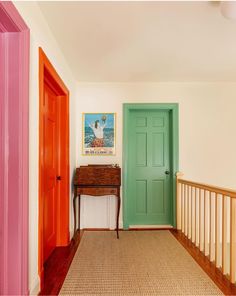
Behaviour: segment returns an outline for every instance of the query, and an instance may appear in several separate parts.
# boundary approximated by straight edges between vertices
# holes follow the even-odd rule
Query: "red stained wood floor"
[[[216,268],[214,264],[210,261],[208,257],[207,257],[180,231],[175,230],[171,230],[171,232],[175,237],[182,245],[194,259],[207,274],[221,290],[224,294],[225,295],[236,295],[236,285],[231,284],[231,283],[227,277],[223,275],[220,269]]]
[[[45,276],[44,283],[44,289],[38,295],[58,295],[65,279],[67,273],[76,251],[78,247],[84,231],[76,232],[75,238],[73,239],[68,247],[59,247],[54,250],[52,254],[44,264],[44,272]],[[213,263],[206,257],[205,257],[201,251],[179,231],[175,230],[169,230],[174,236],[182,245],[194,259],[222,291],[226,295],[236,295],[236,285],[231,284],[227,277],[224,276],[219,269],[215,267]],[[136,229],[131,231],[137,231]]]
[[[44,287],[42,291],[40,291],[39,295],[58,295],[60,290],[62,286],[71,263],[78,247],[84,231],[76,232],[75,238],[71,242],[69,246],[65,247],[57,247],[49,257],[44,264]]]

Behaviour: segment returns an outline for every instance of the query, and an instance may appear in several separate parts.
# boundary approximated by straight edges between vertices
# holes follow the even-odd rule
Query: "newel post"
[[[181,186],[178,180],[182,178],[184,174],[181,172],[177,172],[176,175],[176,220],[177,218],[176,224],[177,230],[180,230],[181,228],[181,197]]]

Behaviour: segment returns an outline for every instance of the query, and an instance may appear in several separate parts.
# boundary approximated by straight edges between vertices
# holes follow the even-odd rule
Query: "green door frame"
[[[128,215],[126,206],[127,204],[127,191],[128,183],[127,185],[128,171],[128,123],[129,119],[130,111],[135,110],[156,110],[169,111],[170,113],[171,139],[171,157],[172,169],[171,173],[172,177],[172,193],[173,201],[172,199],[173,209],[173,213],[172,226],[176,228],[176,190],[175,186],[176,178],[176,173],[179,169],[179,108],[178,103],[140,103],[136,104],[125,103],[123,106],[123,177],[123,228],[128,230],[129,226]]]

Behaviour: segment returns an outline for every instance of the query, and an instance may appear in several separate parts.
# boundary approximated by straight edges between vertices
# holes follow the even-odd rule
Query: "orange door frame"
[[[39,48],[39,214],[38,237],[38,266],[40,281],[40,287],[42,291],[44,283],[44,256],[43,252],[44,242],[43,238],[44,230],[43,224],[44,210],[43,212],[44,204],[43,194],[44,178],[44,143],[43,139],[44,127],[44,87],[45,83],[49,84],[55,92],[57,97],[58,115],[58,131],[59,133],[57,154],[58,152],[58,170],[57,175],[61,176],[61,180],[58,184],[59,193],[57,197],[56,211],[57,221],[57,231],[56,246],[65,246],[69,244],[69,167],[69,91],[62,80],[41,48]]]

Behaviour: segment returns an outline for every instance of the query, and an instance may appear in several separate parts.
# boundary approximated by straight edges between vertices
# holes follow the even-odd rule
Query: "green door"
[[[127,193],[127,210],[129,225],[172,225],[172,192],[171,187],[172,182],[171,178],[170,143],[170,112],[167,110],[131,110],[128,122],[128,142]]]

